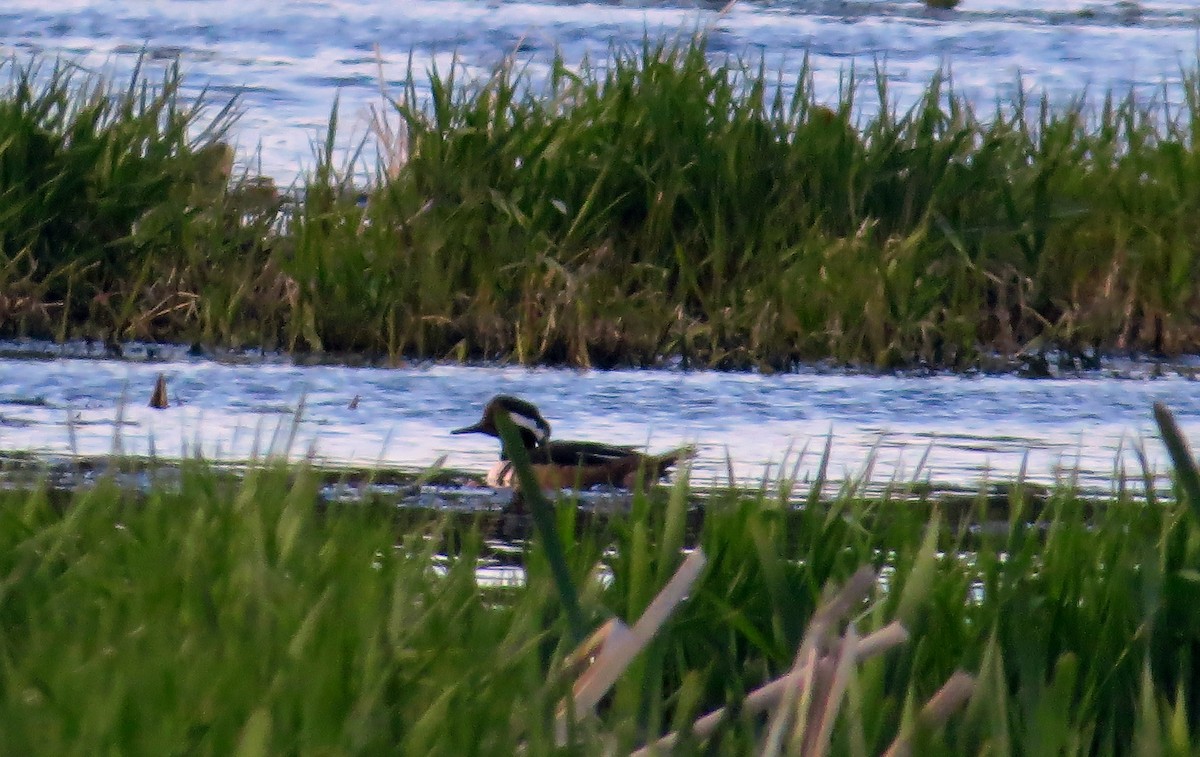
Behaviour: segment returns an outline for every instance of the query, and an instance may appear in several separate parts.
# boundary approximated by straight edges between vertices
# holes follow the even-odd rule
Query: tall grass
[[[179,337],[178,323],[211,321],[221,325],[237,307],[241,293],[271,269],[263,249],[279,205],[264,182],[233,181],[233,151],[225,141],[237,117],[236,102],[210,103],[207,93],[185,98],[178,65],[168,66],[156,84],[139,61],[124,84],[60,61],[50,65],[37,58],[25,64],[9,57],[0,61],[0,74],[9,79],[0,94],[0,195],[5,209],[0,214],[0,328],[1,332],[107,339]]]
[[[116,333],[302,349],[603,366],[680,360],[697,366],[785,368],[817,357],[877,365],[975,366],[988,354],[1036,353],[1056,347],[1078,366],[1109,352],[1190,353],[1200,349],[1196,320],[1199,187],[1195,133],[1200,119],[1200,78],[1194,68],[1183,71],[1179,107],[1131,92],[1055,104],[1023,88],[985,113],[954,91],[948,73],[935,75],[912,108],[897,111],[883,70],[866,79],[848,70],[837,102],[817,101],[809,68],[786,82],[762,64],[711,56],[702,36],[612,49],[606,59],[571,67],[559,58],[537,78],[512,59],[473,79],[462,66],[407,72],[407,86],[385,106],[387,146],[367,186],[352,186],[351,156],[335,155],[336,116],[286,223],[270,186],[250,177],[198,200],[169,202],[170,210],[129,209],[117,225],[138,261],[175,261],[86,268],[140,312],[154,309],[143,285],[189,292],[189,306],[143,321],[95,307],[64,306],[60,336],[102,325]],[[4,248],[9,262],[38,283],[60,268],[47,267],[29,242]],[[41,240],[58,205],[42,204],[13,225],[30,240]],[[129,116],[170,143],[172,160],[186,155],[179,131]],[[143,184],[191,170],[146,164]],[[153,103],[178,102],[177,79],[167,78]],[[35,101],[67,97],[67,82],[56,80]],[[8,328],[36,332],[39,323],[28,319]],[[67,303],[91,302],[71,289]],[[64,260],[95,260],[71,251]],[[163,212],[175,221],[151,224]]]
[[[1195,351],[1196,185],[1191,170],[1198,76],[1186,73],[1182,108],[1146,103],[1133,94],[1054,106],[1023,91],[982,116],[938,74],[912,109],[896,113],[883,71],[876,72],[877,104],[859,118],[860,80],[848,74],[838,103],[817,102],[807,69],[792,83],[734,59],[713,65],[702,39],[613,50],[608,60],[571,69],[556,60],[546,81],[532,81],[517,62],[502,63],[488,78],[464,81],[462,68],[429,72],[430,98],[420,97],[416,71],[394,104],[406,137],[402,158],[382,171],[363,224],[354,208],[335,213],[318,228],[337,232],[311,245],[326,257],[294,268],[298,280],[335,282],[304,290],[320,334],[335,334],[335,323],[367,323],[357,340],[386,335],[389,352],[611,365],[681,357],[691,365],[783,367],[822,357],[881,365],[973,365],[985,350],[1011,354],[1059,346],[1080,362],[1095,360],[1101,350]],[[351,267],[338,262],[347,236],[359,245]]]
[[[11,754],[381,752],[432,754],[554,752],[554,713],[570,689],[562,660],[575,641],[559,602],[559,585],[540,538],[525,544],[526,581],[501,588],[476,585],[475,567],[483,539],[478,526],[363,504],[317,508],[317,477],[304,468],[254,467],[241,480],[191,463],[180,478],[137,496],[106,482],[62,496],[45,489],[0,491],[0,751]],[[623,677],[596,717],[571,728],[572,752],[632,749],[719,706],[737,706],[748,691],[787,670],[824,585],[842,582],[862,564],[882,569],[886,579],[852,617],[861,635],[899,618],[912,633],[909,644],[856,669],[831,741],[834,754],[879,754],[951,672],[961,668],[979,676],[969,707],[942,729],[918,735],[920,754],[1192,754],[1200,745],[1195,654],[1200,636],[1197,522],[1183,502],[1119,495],[1105,503],[1084,502],[1068,485],[1052,491],[1038,517],[1029,519],[1027,491],[1014,481],[1007,529],[946,528],[930,504],[843,495],[795,510],[770,492],[711,492],[696,539],[710,562],[690,596]],[[663,505],[638,492],[628,514],[584,522],[568,501],[555,514],[566,566],[587,622],[637,617],[681,561],[688,490],[682,481]],[[679,752],[747,753],[765,733],[762,720],[745,716],[731,718],[706,744],[683,736]]]

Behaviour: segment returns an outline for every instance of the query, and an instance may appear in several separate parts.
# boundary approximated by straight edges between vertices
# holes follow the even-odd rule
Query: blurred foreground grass
[[[978,675],[978,686],[965,711],[918,742],[919,754],[1193,754],[1200,746],[1195,655],[1200,635],[1200,533],[1186,501],[1118,492],[1107,502],[1086,501],[1066,485],[1052,491],[1032,519],[1027,488],[1012,481],[1007,527],[945,526],[928,503],[858,496],[849,486],[831,500],[810,496],[798,510],[788,491],[709,491],[695,538],[709,562],[689,598],[620,679],[596,719],[578,723],[567,746],[555,746],[554,712],[571,687],[562,659],[574,645],[541,539],[524,544],[525,580],[498,586],[476,582],[483,529],[437,512],[407,513],[367,503],[318,506],[319,476],[305,467],[253,466],[242,478],[189,462],[180,477],[135,494],[107,480],[64,495],[44,488],[0,489],[0,752],[7,754],[490,754],[628,751],[718,706],[737,705],[747,692],[788,669],[823,588],[869,564],[885,576],[868,601],[852,609],[852,622],[862,636],[897,618],[912,633],[909,644],[855,668],[831,740],[833,754],[879,754],[955,669]],[[558,504],[555,523],[585,622],[592,628],[609,616],[635,620],[682,560],[687,482],[664,493],[635,495],[631,510],[610,519],[584,519],[568,501]],[[763,737],[765,721],[743,715],[726,723],[707,744],[683,737],[679,753],[747,754]]]

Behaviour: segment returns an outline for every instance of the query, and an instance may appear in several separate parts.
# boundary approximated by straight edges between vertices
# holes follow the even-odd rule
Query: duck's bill
[[[482,423],[478,423],[465,427],[454,429],[450,431],[450,434],[486,433]]]

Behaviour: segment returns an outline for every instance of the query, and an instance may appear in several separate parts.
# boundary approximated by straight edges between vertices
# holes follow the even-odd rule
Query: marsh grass
[[[160,338],[297,350],[603,366],[681,361],[691,367],[784,369],[820,358],[878,366],[978,367],[985,356],[1059,352],[1067,365],[1086,368],[1108,352],[1176,354],[1200,351],[1196,288],[1200,185],[1195,131],[1200,119],[1200,78],[1193,67],[1182,73],[1177,107],[1164,94],[1112,93],[1054,103],[1019,84],[1011,98],[982,113],[954,90],[949,72],[935,75],[910,109],[897,109],[884,72],[845,72],[836,102],[817,101],[809,68],[787,81],[761,63],[711,54],[702,35],[622,47],[573,67],[558,59],[536,76],[512,58],[477,77],[460,64],[407,74],[374,121],[384,152],[362,185],[360,150],[338,154],[336,105],[313,169],[301,178],[287,214],[270,179],[230,176],[223,141],[236,108],[219,103],[206,131],[190,137],[204,104],[183,102],[176,68],[151,87],[139,69],[125,90],[61,66],[50,75],[9,62],[11,82],[0,103],[0,189],[10,201],[0,223],[5,333]]]
[[[180,323],[210,322],[218,328],[236,318],[242,329],[245,293],[272,269],[262,250],[278,209],[270,182],[232,176],[234,155],[226,140],[238,114],[234,100],[212,103],[206,91],[185,99],[178,65],[167,66],[155,82],[140,59],[124,82],[59,61],[51,65],[37,58],[25,63],[8,57],[0,62],[0,75],[8,79],[0,94],[0,195],[5,201],[0,220],[0,330],[4,333],[96,338],[111,341],[178,336]]]
[[[762,718],[733,717],[706,743],[688,736],[687,723],[717,707],[737,705],[749,691],[786,671],[825,586],[841,583],[863,565],[882,571],[884,580],[851,617],[860,636],[899,619],[912,634],[909,643],[854,670],[832,737],[833,754],[880,754],[954,670],[976,674],[978,688],[964,711],[935,731],[912,730],[915,753],[1192,754],[1200,745],[1195,654],[1200,626],[1197,520],[1183,500],[1120,493],[1096,508],[1065,483],[1043,495],[1041,510],[1031,516],[1023,482],[1012,481],[1009,527],[979,531],[971,522],[949,528],[931,504],[855,494],[850,486],[832,499],[814,495],[798,510],[780,492],[725,489],[707,494],[696,533],[688,534],[690,492],[685,479],[655,497],[638,491],[627,514],[587,520],[567,497],[552,514],[562,558],[553,558],[536,535],[524,545],[525,581],[510,586],[480,588],[474,572],[485,541],[481,524],[367,504],[317,507],[320,477],[307,467],[253,466],[239,477],[189,461],[177,478],[136,497],[107,478],[60,499],[45,487],[0,489],[0,724],[6,754],[309,752],[437,754],[555,752],[555,713],[571,685],[562,663],[576,639],[562,607],[560,569],[578,591],[579,613],[591,629],[610,617],[635,620],[682,561],[685,543],[700,545],[709,562],[690,596],[620,679],[597,716],[571,725],[569,752],[634,749],[670,731],[680,732],[679,752],[747,753],[765,734]]]
[[[612,50],[608,59],[571,68],[556,59],[544,80],[533,78],[516,60],[500,64],[487,76],[470,79],[463,67],[408,73],[409,86],[392,100],[399,125],[381,131],[400,147],[383,160],[366,211],[345,204],[303,228],[327,233],[307,246],[322,251],[288,269],[302,286],[306,333],[335,334],[337,324],[368,323],[354,335],[322,340],[325,348],[385,338],[388,353],[594,365],[653,364],[672,357],[697,366],[786,368],[800,361],[826,357],[887,367],[902,365],[972,366],[991,350],[1008,355],[1059,348],[1073,366],[1093,365],[1103,351],[1186,352],[1196,349],[1193,170],[1197,75],[1184,73],[1180,108],[1128,94],[1054,105],[1019,86],[1012,100],[981,114],[939,73],[911,109],[897,112],[880,70],[872,106],[862,78],[847,72],[838,102],[817,102],[808,69],[789,83],[759,65],[709,56],[703,37]],[[353,247],[352,264],[343,266],[337,251]]]

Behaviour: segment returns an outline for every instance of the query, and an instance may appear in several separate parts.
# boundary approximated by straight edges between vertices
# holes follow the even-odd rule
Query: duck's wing
[[[539,465],[553,464],[574,467],[581,465],[600,465],[639,454],[635,446],[616,445],[586,441],[552,440],[546,443],[527,449],[532,464]],[[501,461],[509,460],[507,453],[501,450]]]
[[[532,461],[535,463],[571,466],[583,466],[602,465],[625,459],[637,454],[636,447],[585,441],[553,440],[535,449],[532,453]]]

